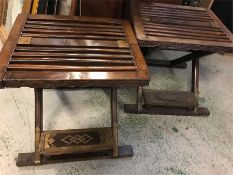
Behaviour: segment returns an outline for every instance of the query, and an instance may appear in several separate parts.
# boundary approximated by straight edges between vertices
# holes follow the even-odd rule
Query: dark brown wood
[[[118,127],[117,110],[117,87],[116,89],[115,87],[111,89],[111,124],[112,128],[113,142],[113,156],[116,157],[118,156]]]
[[[108,127],[110,128],[98,128],[84,129],[62,130],[54,130],[46,131],[41,133],[40,148],[40,153],[44,155],[59,155],[63,154],[82,153],[96,152],[100,151],[104,149],[112,149],[114,148],[112,128]]]
[[[58,163],[70,162],[77,161],[83,161],[92,160],[103,159],[122,158],[129,158],[133,156],[133,149],[131,145],[123,145],[125,146],[120,146],[118,147],[119,153],[117,157],[113,157],[112,154],[112,149],[103,150],[103,151],[87,153],[77,154],[66,154],[62,155],[46,156],[42,157],[41,161],[41,165],[51,164]],[[34,159],[35,153],[20,153],[16,162],[17,167],[31,166],[35,166]]]
[[[141,113],[143,106],[142,107],[143,102],[143,87],[139,86],[137,89],[137,105],[138,111],[140,111]]]
[[[128,113],[137,114],[143,114],[160,115],[165,115],[188,116],[189,116],[208,117],[210,114],[209,110],[206,108],[200,107],[196,108],[196,110],[185,108],[177,108],[159,107],[147,108],[143,107],[141,113],[139,110],[138,112],[137,105],[135,104],[125,104],[124,107],[124,112]]]
[[[105,72],[110,71],[114,72],[115,71],[136,71],[138,67],[134,66],[127,66],[123,67],[122,65],[118,67],[114,66],[110,67],[111,66],[98,66],[100,67],[94,66],[96,67],[87,66],[83,67],[79,66],[68,66],[62,65],[64,66],[50,65],[36,65],[38,64],[32,65],[32,63],[30,64],[12,64],[8,66],[8,70],[11,71],[24,71],[37,70],[54,71],[64,71],[62,72],[71,71],[78,71],[82,72],[89,71],[103,71]]]
[[[198,106],[198,102],[195,96],[192,92],[178,91],[161,91],[155,90],[145,89],[144,88],[143,93],[145,104],[143,105],[147,108],[150,108],[155,106],[158,107],[166,107],[170,108],[174,107],[193,108]]]
[[[60,88],[91,87],[111,87],[115,86],[119,87],[126,86],[139,86],[137,85],[143,86],[149,82],[147,80],[138,82],[138,73],[132,71],[126,72],[118,72],[117,77],[115,72],[107,72],[109,73],[101,72],[75,72],[71,71],[67,72],[61,72],[53,71],[54,74],[51,74],[51,71],[33,71],[33,74],[29,72],[26,75],[24,71],[8,71],[4,77],[8,80],[4,84],[8,87],[21,87],[25,86],[34,88],[35,87],[40,88],[42,84],[44,88],[53,88],[55,87]],[[107,77],[111,77],[111,79],[105,79],[106,75]],[[63,81],[68,77],[71,79],[69,80]],[[17,83],[15,83],[15,79],[18,79]],[[122,81],[123,78],[126,81]],[[92,79],[90,82],[90,77]],[[127,72],[127,77],[126,75]]]
[[[186,61],[191,59],[193,59],[192,64],[192,80],[191,91],[193,92],[167,91],[144,90],[143,89],[144,104],[138,97],[136,104],[126,104],[124,110],[128,113],[148,114],[159,115],[172,115],[203,116],[207,116],[210,114],[208,109],[206,108],[199,107],[198,101],[199,85],[199,58],[196,56],[204,56],[210,52],[201,51],[197,52],[195,51],[189,55],[176,59],[179,61],[175,64],[179,64],[181,60],[185,59]],[[138,108],[140,102],[142,108]]]
[[[141,86],[148,85],[149,81],[148,69],[129,22],[121,20],[98,18],[37,15],[19,15],[18,20],[13,29],[10,35],[10,39],[6,43],[0,56],[0,75],[1,87],[30,87],[35,88],[35,153],[31,153],[19,154],[17,165],[20,166],[39,165],[67,161],[83,160],[103,158],[113,158],[128,157],[133,155],[131,146],[118,147],[117,95],[117,87],[122,86]],[[43,131],[43,105],[42,90],[46,88],[56,88],[60,89],[67,88],[75,89],[84,87],[87,88],[96,88],[98,87],[111,89],[111,128],[106,128],[57,131]]]
[[[202,57],[212,53],[221,52],[233,52],[233,36],[230,32],[221,22],[211,10],[203,8],[182,6],[156,3],[156,0],[134,0],[131,6],[131,11],[132,21],[137,38],[141,47],[151,47],[149,48],[159,47],[163,49],[170,49],[186,51],[190,51],[191,53],[182,57],[172,60],[165,60],[147,59],[147,65],[178,68],[187,66],[186,61],[192,61],[192,82],[191,89],[192,93],[174,92],[171,96],[171,93],[166,91],[158,92],[150,90],[150,92],[144,93],[144,104],[141,100],[137,100],[136,104],[130,105],[126,105],[125,110],[126,112],[151,114],[172,115],[193,115],[197,116],[204,115],[209,115],[208,109],[199,107],[197,102],[199,87],[199,59]],[[142,109],[138,109],[138,103],[141,103]],[[171,99],[168,99],[172,96],[175,96]]]
[[[43,131],[43,90],[39,88],[35,89],[35,153],[31,153],[19,154],[17,165],[20,166],[29,166],[46,164],[51,163],[55,163],[61,161],[65,161],[88,160],[97,158],[109,158],[110,153],[111,151],[111,157],[115,158],[133,156],[132,150],[130,146],[122,147],[118,147],[118,132],[117,109],[117,88],[113,87],[111,90],[111,116],[112,124],[111,128],[96,128],[69,130],[55,130]]]
[[[40,24],[41,22],[40,20],[49,22],[49,21],[53,22],[51,21],[55,22],[55,24],[60,21],[60,22],[64,21],[63,26],[66,26],[67,23],[72,22],[74,26],[76,21],[76,23],[85,24],[109,24],[113,25],[110,27],[114,27],[118,25],[121,25],[124,20],[118,19],[113,19],[105,18],[95,17],[81,16],[77,16],[69,17],[71,16],[54,15],[55,16],[47,15],[29,15],[28,18],[29,19],[33,21],[38,21],[35,23]]]
[[[150,0],[151,1],[134,0],[132,4],[132,15],[135,32],[141,46],[148,47],[159,47],[168,49],[183,50],[198,50],[214,52],[232,52],[233,44],[233,36],[220,21],[213,12],[209,9],[202,8],[198,7],[189,7],[176,5],[164,4],[156,3],[156,1]]]
[[[199,94],[199,59],[197,58],[195,59],[193,59],[192,64],[192,81],[191,90],[195,95],[197,98]]]
[[[0,75],[0,80],[5,87],[16,87],[27,86],[35,88],[51,88],[91,86],[105,87],[122,86],[128,86],[147,85],[149,82],[149,76],[146,64],[135,37],[129,22],[122,20],[88,17],[53,16],[43,15],[19,15],[19,20],[15,25],[18,29],[11,36],[17,46],[4,48],[1,57],[0,64],[1,68]],[[6,43],[5,47],[9,44]]]
[[[34,159],[35,164],[40,164],[40,161],[41,155],[39,146],[41,141],[41,134],[43,131],[43,90],[41,89],[35,89],[35,161]]]

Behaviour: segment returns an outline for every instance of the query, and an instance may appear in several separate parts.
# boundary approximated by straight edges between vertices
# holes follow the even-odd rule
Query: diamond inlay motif
[[[86,134],[85,135],[81,135],[77,134],[78,135],[73,136],[69,134],[69,135],[62,139],[60,140],[69,145],[72,144],[78,144],[76,145],[83,144],[87,144],[94,139],[94,138]]]

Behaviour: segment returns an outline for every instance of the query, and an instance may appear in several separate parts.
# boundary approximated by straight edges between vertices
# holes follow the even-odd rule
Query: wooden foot
[[[131,145],[125,145],[123,146],[119,146],[118,149],[118,155],[116,158],[115,156],[113,157],[112,149],[109,149],[96,152],[76,154],[53,155],[51,156],[42,156],[41,160],[40,165],[50,164],[67,162],[80,161],[93,160],[102,159],[125,158],[132,157],[133,155],[133,149]],[[35,166],[34,157],[35,157],[35,153],[19,153],[18,158],[16,162],[17,167],[31,166]]]
[[[210,113],[208,109],[200,107],[196,108],[196,110],[192,110],[188,108],[182,108],[160,107],[147,108],[143,107],[142,111],[140,113],[137,108],[137,104],[125,104],[124,107],[124,111],[125,113],[142,114],[160,115],[169,115],[186,116],[209,116]]]

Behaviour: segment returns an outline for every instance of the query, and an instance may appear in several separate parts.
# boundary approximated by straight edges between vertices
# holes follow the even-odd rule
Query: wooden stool
[[[165,49],[169,49],[185,51],[189,51],[192,53],[177,59],[169,61],[163,60],[146,59],[147,64],[151,66],[187,68],[186,61],[192,61],[192,79],[191,92],[143,90],[141,86],[138,89],[138,98],[136,104],[129,104],[125,105],[125,112],[132,113],[158,114],[165,115],[205,116],[209,116],[209,109],[200,107],[197,100],[199,91],[199,60],[200,58],[212,53],[225,52],[232,52],[233,46],[233,38],[231,33],[221,22],[210,9],[206,9],[197,7],[190,7],[156,3],[152,0],[134,0],[131,7],[131,11],[132,21],[137,38],[141,47],[151,48],[158,47]]]
[[[10,34],[8,39],[3,47],[0,57],[0,88],[9,88],[29,87],[35,89],[35,152],[31,153],[20,153],[17,162],[17,166],[28,166],[78,160],[127,157],[133,156],[133,151],[132,146],[118,146],[117,96],[117,88],[124,86],[141,86],[148,85],[149,79],[147,67],[130,25],[127,21],[100,18],[35,15],[20,14],[17,19]],[[96,128],[76,130],[61,130],[43,131],[43,89],[58,89],[60,88],[109,88],[111,92],[111,127],[103,128]]]

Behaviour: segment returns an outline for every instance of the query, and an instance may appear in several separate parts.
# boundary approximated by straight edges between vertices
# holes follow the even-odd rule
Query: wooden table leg
[[[111,127],[82,129],[62,130],[57,131],[55,130],[43,131],[43,89],[35,89],[35,152],[29,153],[19,153],[16,165],[20,167],[27,166],[41,165],[57,163],[66,162],[79,161],[100,159],[119,158],[133,157],[133,149],[131,145],[118,146],[118,132],[117,109],[117,88],[113,87],[115,88],[111,88]],[[53,146],[49,145],[53,144]]]
[[[114,143],[113,150],[113,157],[117,157],[118,155],[118,127],[117,110],[117,88],[115,87],[114,86],[111,90],[111,118],[113,137],[113,145]]]
[[[41,156],[40,152],[39,147],[40,142],[41,134],[43,131],[43,89],[35,89],[35,161],[35,165],[39,165],[41,161]]]
[[[143,105],[142,107],[143,99],[143,88],[139,86],[137,89],[137,104],[138,112],[142,112],[142,111]]]
[[[192,85],[191,90],[195,95],[198,99],[199,89],[199,58],[195,58],[197,59],[193,59],[192,62]]]

